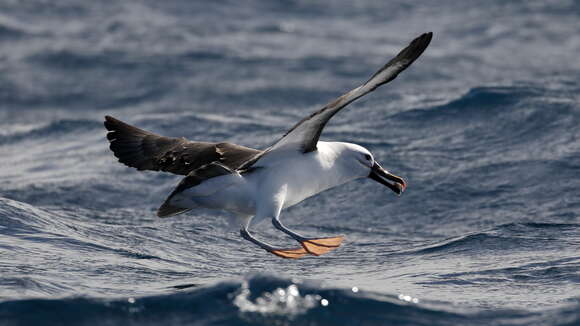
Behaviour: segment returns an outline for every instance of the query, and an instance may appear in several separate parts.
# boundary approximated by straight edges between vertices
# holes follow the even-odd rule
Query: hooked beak
[[[397,176],[390,173],[382,168],[379,164],[375,162],[368,177],[390,188],[394,192],[399,196],[406,188],[406,182],[401,178]]]

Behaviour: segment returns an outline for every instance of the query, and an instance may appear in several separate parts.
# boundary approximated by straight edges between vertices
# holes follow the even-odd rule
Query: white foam
[[[246,281],[244,281],[239,291],[233,300],[234,305],[238,307],[241,312],[253,312],[263,314],[286,315],[294,316],[305,312],[321,304],[324,299],[327,306],[329,302],[318,295],[306,294],[308,295],[301,295],[297,284],[292,284],[285,288],[278,288],[270,292],[264,292],[252,302],[251,298],[251,292]]]

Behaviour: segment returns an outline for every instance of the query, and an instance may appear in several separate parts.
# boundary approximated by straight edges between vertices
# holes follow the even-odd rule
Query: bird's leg
[[[301,248],[286,249],[276,248],[269,244],[265,242],[261,241],[257,239],[251,235],[246,226],[240,230],[241,236],[245,239],[257,245],[263,249],[275,255],[280,257],[285,258],[297,259],[302,257],[308,253],[304,248],[300,247]]]
[[[275,227],[283,232],[287,234],[297,241],[301,243],[302,247],[309,253],[313,255],[318,256],[329,252],[339,247],[344,239],[343,235],[333,237],[319,238],[311,238],[305,237],[289,229],[282,224],[278,218],[272,218],[272,222]]]

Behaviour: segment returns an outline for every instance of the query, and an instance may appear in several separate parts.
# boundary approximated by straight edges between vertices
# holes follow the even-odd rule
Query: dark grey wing
[[[236,169],[243,163],[261,152],[261,151],[229,143],[194,142],[183,138],[164,137],[135,127],[112,117],[106,115],[104,125],[109,132],[106,136],[110,142],[110,148],[121,163],[139,170],[163,171],[181,175],[187,175],[192,171],[204,165],[214,162],[218,162],[232,169]]]
[[[362,85],[350,91],[334,100],[318,111],[300,121],[293,127],[278,141],[264,152],[254,157],[244,164],[241,168],[248,168],[262,157],[279,150],[290,149],[295,149],[305,153],[315,151],[322,131],[327,122],[338,112],[352,102],[376,89],[376,88],[393,80],[404,70],[408,67],[422,54],[429,44],[432,38],[432,32],[423,34],[415,39],[394,58],[387,63],[366,82]]]

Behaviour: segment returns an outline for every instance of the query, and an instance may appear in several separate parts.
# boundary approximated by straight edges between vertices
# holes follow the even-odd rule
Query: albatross
[[[344,142],[328,142],[319,140],[324,127],[333,116],[352,102],[394,79],[423,53],[433,37],[430,31],[419,36],[361,85],[335,99],[319,110],[300,121],[269,147],[262,151],[226,142],[208,142],[190,141],[184,138],[164,137],[135,127],[107,115],[104,124],[108,132],[107,137],[110,142],[110,148],[121,163],[139,170],[163,171],[185,176],[156,212],[159,217],[170,217],[199,207],[223,210],[231,212],[242,237],[270,253],[283,258],[298,258],[308,255],[319,256],[340,247],[345,235],[326,237],[307,237],[287,228],[280,220],[281,211],[323,191],[359,178],[369,178],[387,187],[399,196],[406,188],[406,181],[384,169],[375,159],[369,150],[356,144]],[[266,219],[271,219],[273,226],[286,234],[299,243],[296,247],[280,248],[258,239],[249,232],[250,222],[257,223]]]

